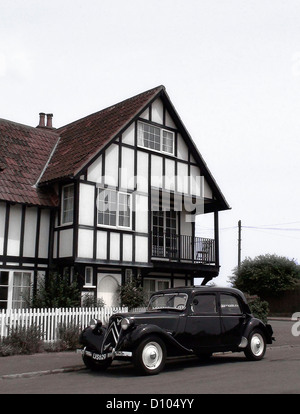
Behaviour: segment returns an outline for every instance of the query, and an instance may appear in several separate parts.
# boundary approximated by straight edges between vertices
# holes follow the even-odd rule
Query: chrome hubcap
[[[255,334],[254,334],[251,340],[251,349],[253,354],[257,357],[261,356],[264,351],[264,341],[261,335],[257,333]]]
[[[163,355],[162,349],[158,343],[154,342],[148,342],[150,343],[146,344],[143,350],[142,355],[142,359],[143,363],[147,368],[151,370],[155,370],[160,365],[162,361]]]

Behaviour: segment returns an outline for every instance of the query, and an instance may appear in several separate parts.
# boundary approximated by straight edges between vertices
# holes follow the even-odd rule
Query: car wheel
[[[165,364],[166,356],[166,347],[163,341],[159,337],[155,336],[150,336],[143,340],[137,347],[134,352],[133,357],[133,362],[135,366],[141,373],[149,375],[154,375],[159,373],[163,368]]]
[[[97,361],[88,356],[84,355],[82,358],[84,363],[87,368],[93,371],[103,371],[107,369],[111,364],[112,363],[112,359],[111,358],[101,361]]]
[[[247,359],[252,360],[260,360],[264,357],[266,350],[266,340],[264,334],[259,330],[256,330],[252,331],[248,339],[248,343],[247,347],[244,352]]]

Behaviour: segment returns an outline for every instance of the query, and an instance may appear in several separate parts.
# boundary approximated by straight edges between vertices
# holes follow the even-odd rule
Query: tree
[[[64,308],[80,306],[80,291],[76,282],[70,284],[68,280],[70,278],[66,275],[62,275],[57,272],[51,272],[49,276],[47,281],[43,281],[38,285],[36,294],[34,296],[31,302],[31,308]]]
[[[257,295],[261,297],[278,295],[283,292],[294,287],[300,278],[300,269],[296,262],[285,257],[269,254],[257,256],[253,259],[247,258],[244,260],[239,268],[235,268],[233,272],[234,275],[231,279],[233,286],[252,295]]]

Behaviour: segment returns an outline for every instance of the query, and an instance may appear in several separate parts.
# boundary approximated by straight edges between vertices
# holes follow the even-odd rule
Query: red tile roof
[[[156,97],[164,89],[163,85],[150,90],[128,99],[94,114],[88,116],[56,130],[56,132],[60,135],[60,139],[54,154],[49,163],[47,168],[42,176],[41,183],[50,182],[55,180],[74,176],[79,173],[82,168],[113,138],[140,112],[144,109],[144,107]]]
[[[50,192],[34,187],[38,180],[58,139],[57,133],[50,130],[30,127],[6,120],[0,119],[0,200],[44,206],[52,206],[56,204],[56,196]]]

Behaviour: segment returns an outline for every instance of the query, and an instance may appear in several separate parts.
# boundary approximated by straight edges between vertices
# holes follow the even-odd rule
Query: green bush
[[[258,295],[262,298],[269,296],[277,296],[283,292],[291,289],[295,287],[300,278],[300,266],[293,260],[280,256],[267,254],[258,256],[253,259],[247,257],[241,264],[241,266],[234,269],[233,273],[234,275],[230,278],[234,287],[250,294],[251,295]]]
[[[248,304],[253,315],[257,318],[261,320],[265,323],[267,323],[267,319],[269,312],[269,305],[267,301],[262,300],[257,296],[248,296],[247,298]]]
[[[32,354],[37,353],[42,351],[43,347],[43,333],[40,327],[34,324],[29,327],[18,327],[11,329],[7,337],[3,339],[0,345],[0,355],[5,356],[20,354]]]
[[[80,306],[80,290],[78,286],[77,282],[69,283],[69,279],[68,275],[62,275],[57,272],[51,272],[47,280],[40,281],[36,293],[32,299],[30,306],[33,308],[63,308],[76,307]]]
[[[144,298],[144,294],[143,289],[141,286],[137,286],[137,283],[134,281],[129,281],[124,285],[119,288],[119,292],[121,301],[121,305],[129,308],[129,310],[135,308],[143,306],[145,301]]]
[[[61,346],[61,350],[75,350],[79,345],[78,341],[81,330],[79,326],[74,324],[72,324],[68,326],[65,324],[60,324],[58,328],[58,332],[59,340]]]

